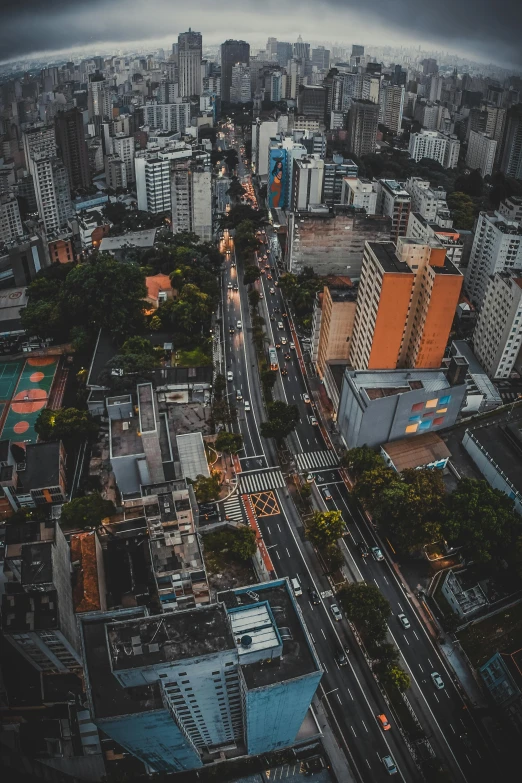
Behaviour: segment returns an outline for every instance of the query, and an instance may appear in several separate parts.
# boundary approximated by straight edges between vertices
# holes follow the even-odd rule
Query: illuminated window
[[[413,412],[422,410],[424,407],[424,403],[420,402],[421,403],[417,403],[412,406],[411,411]]]
[[[405,432],[408,433],[413,433],[417,432],[419,425],[420,424],[416,423],[407,426]]]
[[[440,405],[447,405],[451,400],[451,395],[446,395],[448,396],[441,397],[439,401]]]
[[[436,413],[439,414],[446,413],[448,409],[446,408],[448,407],[445,407],[437,409]]]
[[[430,420],[425,420],[420,423],[419,428],[421,430],[426,430],[430,428],[432,424],[432,421]]]
[[[429,408],[436,408],[439,403],[439,401],[436,397],[435,399],[428,400],[426,403],[426,407]]]
[[[433,423],[434,426],[442,425],[444,423],[445,417],[443,416],[439,417],[434,418]]]

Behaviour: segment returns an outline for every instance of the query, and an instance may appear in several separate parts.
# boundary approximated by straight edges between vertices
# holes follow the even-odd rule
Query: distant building
[[[146,277],[145,281],[147,292],[146,300],[156,309],[162,304],[175,296],[169,276],[161,273],[155,275]]]
[[[462,581],[466,579],[465,572],[459,572],[457,573],[450,569],[443,579],[441,591],[455,614],[462,620],[466,620],[478,612],[489,603],[487,597],[482,589],[479,585],[465,586]]]
[[[490,176],[493,170],[495,159],[497,145],[497,141],[489,137],[484,133],[471,131],[468,142],[468,146],[466,156],[466,164],[469,168],[474,170],[478,169],[482,177]]]
[[[34,177],[35,175],[33,160],[36,157],[53,158],[56,154],[57,150],[56,133],[54,125],[48,125],[38,124],[25,130],[22,136],[25,162],[30,174]]]
[[[460,142],[456,136],[433,131],[422,130],[418,133],[412,133],[410,138],[409,149],[410,156],[417,162],[424,158],[429,158],[437,161],[445,168],[454,168],[457,166],[460,149]]]
[[[312,50],[311,56],[312,66],[316,67],[320,70],[328,70],[330,66],[330,51],[323,46],[319,46]]]
[[[232,66],[230,96],[231,103],[246,103],[250,102],[252,98],[251,77],[250,67],[246,63],[238,62]]]
[[[451,228],[453,223],[446,200],[446,191],[441,187],[431,188],[429,181],[423,180],[418,177],[411,177],[406,181],[405,188],[411,197],[411,211],[419,213],[427,221],[431,223],[436,223],[442,228]]]
[[[303,116],[315,118],[322,121],[325,113],[325,103],[326,93],[324,87],[320,86],[302,84],[299,88],[298,95],[298,113]]]
[[[370,180],[362,179],[354,179],[346,176],[343,180],[341,198],[341,204],[365,209],[367,214],[372,215],[376,214],[377,204],[377,191],[376,184]]]
[[[24,229],[22,223],[17,199],[11,194],[0,195],[0,243],[16,243],[24,234]]]
[[[234,40],[230,39],[221,44],[221,99],[226,102],[231,102],[232,76],[233,67],[238,63],[243,63],[248,66],[250,62],[250,44],[241,40]]]
[[[20,506],[31,508],[43,505],[63,504],[68,499],[65,467],[66,461],[66,453],[62,442],[27,443],[25,447],[25,461],[16,463],[12,456],[9,441],[2,441],[5,456],[5,464],[2,469],[2,476],[1,485],[8,500],[13,510],[17,510]]]
[[[66,226],[68,221],[73,215],[69,183],[67,171],[62,160],[57,157],[40,157],[33,158],[33,174],[38,212],[45,231],[48,236],[59,231]]]
[[[309,206],[315,206],[320,205],[323,191],[324,171],[324,160],[318,156],[312,155],[312,156],[295,160],[293,165],[291,195],[289,208],[292,212],[308,210]]]
[[[522,271],[518,273],[500,272],[490,277],[473,336],[473,346],[477,357],[488,373],[493,379],[509,378],[513,370],[522,372]]]
[[[135,182],[135,169],[134,165],[135,151],[135,140],[133,136],[128,136],[117,133],[112,139],[112,143],[113,153],[119,156],[125,165],[127,186]]]
[[[384,125],[397,135],[402,132],[402,120],[404,107],[405,91],[404,86],[387,84],[382,86],[380,95],[381,107],[381,118]]]
[[[324,168],[324,178],[323,203],[330,207],[342,204],[342,191],[345,178],[349,178],[356,179],[358,175],[358,167],[352,159],[345,159],[340,155],[334,154],[332,160],[326,160]]]
[[[159,229],[156,228],[152,229],[144,229],[139,231],[131,232],[118,236],[104,236],[101,240],[99,247],[100,251],[109,253],[119,260],[124,260],[129,251],[134,248],[143,249],[149,249],[153,247]]]
[[[189,27],[189,32],[180,33],[178,37],[178,66],[180,93],[181,97],[190,97],[201,94],[202,88],[202,71],[201,67],[202,55],[202,37],[201,33],[192,31]]]
[[[311,736],[302,727],[323,672],[287,580],[277,580],[218,594],[217,603],[161,616],[146,616],[145,609],[81,616],[81,631],[88,697],[94,722],[106,734],[156,772],[173,772],[197,768],[238,755],[257,755],[288,747]]]
[[[517,223],[522,224],[522,196],[510,196],[500,203],[498,212],[509,220]]]
[[[479,308],[482,306],[490,276],[498,272],[522,269],[522,228],[519,224],[507,219],[499,212],[481,212],[478,218],[470,258],[465,277],[465,289],[472,302]]]
[[[466,391],[466,381],[458,376],[454,386],[442,370],[423,370],[361,371],[345,370],[337,419],[340,432],[347,448],[366,445],[373,448],[382,444],[431,431],[439,431],[454,424],[465,399]]]
[[[105,157],[105,175],[107,187],[113,190],[123,189],[127,189],[128,185],[127,176],[127,167],[124,161],[117,155],[112,154]]]
[[[136,157],[135,163],[138,209],[156,214],[162,212],[171,211],[171,193],[170,162],[167,156],[150,156]]]
[[[406,236],[407,231],[408,219],[411,207],[411,196],[400,183],[394,180],[388,180],[382,179],[377,182],[377,214],[389,217],[392,223],[391,232],[391,238],[396,241],[399,236]]]
[[[144,125],[154,129],[176,133],[185,133],[190,124],[190,103],[184,102],[161,104],[146,104],[141,107]]]
[[[500,169],[507,177],[511,177],[522,180],[522,102],[508,109],[502,148],[502,155],[500,163]]]
[[[55,118],[56,143],[61,157],[67,170],[71,189],[76,190],[82,188],[88,188],[91,184],[91,177],[88,153],[85,137],[82,112],[75,108],[67,111],[58,113]]]
[[[261,178],[267,176],[268,172],[268,155],[270,140],[278,133],[278,121],[262,120],[258,118],[252,125],[252,161],[255,173]]]
[[[348,115],[348,145],[351,152],[358,157],[375,152],[377,133],[379,118],[379,105],[370,100],[364,99],[354,99],[351,104]]]
[[[429,244],[433,240],[437,240],[446,250],[446,257],[456,268],[461,268],[465,259],[465,247],[464,242],[461,237],[461,233],[451,228],[443,228],[436,222],[429,222],[419,213],[412,210],[409,215],[408,220],[407,232],[406,236],[415,239],[419,239]]]

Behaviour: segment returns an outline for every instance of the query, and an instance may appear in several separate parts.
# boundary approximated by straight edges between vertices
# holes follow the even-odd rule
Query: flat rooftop
[[[435,433],[424,433],[412,438],[403,439],[387,443],[381,447],[391,459],[397,471],[401,472],[406,469],[412,468],[416,468],[451,457],[451,453],[442,439]]]
[[[514,409],[509,420],[505,419],[475,427],[468,428],[475,439],[516,489],[522,495],[522,410]]]
[[[142,433],[152,432],[156,431],[156,422],[154,398],[152,384],[147,383],[145,384],[139,384],[137,388],[139,409],[140,428]]]
[[[448,388],[450,385],[444,372],[435,368],[435,370],[418,370],[360,371],[346,370],[346,378],[359,393],[364,390],[370,399],[378,398],[420,389],[424,389],[430,392]]]
[[[140,431],[139,418],[134,416],[128,419],[110,419],[110,429],[111,457],[115,458],[120,457],[145,454],[142,439],[139,433]]]
[[[227,591],[217,594],[218,601],[223,601],[229,611],[241,607],[259,606],[259,602],[266,602],[282,642],[282,652],[280,656],[242,665],[242,670],[248,689],[254,689],[297,678],[320,670],[318,663],[312,654],[304,628],[291,596],[287,581],[282,580],[277,582],[269,582],[247,588]],[[268,643],[270,631],[267,630],[266,642]],[[258,644],[266,643],[259,638]]]
[[[51,583],[53,578],[52,549],[53,544],[49,542],[26,543],[22,548],[21,567],[21,584],[26,586],[35,585],[43,585]]]
[[[123,670],[182,660],[235,648],[235,643],[224,607],[220,604],[214,604],[209,606],[152,617],[145,617],[135,620],[111,623],[106,627],[112,665],[115,670]]]
[[[369,247],[383,269],[384,272],[393,273],[407,273],[413,276],[413,272],[408,265],[397,257],[396,253],[395,244],[391,242],[368,242]]]

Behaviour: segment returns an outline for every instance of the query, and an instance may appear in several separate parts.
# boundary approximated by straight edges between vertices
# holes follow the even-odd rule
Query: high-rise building
[[[156,214],[171,210],[171,197],[170,164],[169,158],[158,154],[153,156],[145,155],[138,155],[135,159],[135,168],[138,209]]]
[[[357,178],[345,177],[342,184],[341,203],[346,205],[365,209],[367,214],[372,215],[376,214],[377,196],[377,191],[375,183],[367,179]]]
[[[468,140],[472,130],[485,134],[489,137],[497,142],[495,157],[495,162],[499,162],[502,149],[502,141],[503,141],[507,110],[503,107],[498,107],[491,104],[483,102],[480,106],[474,107],[470,109],[468,120],[466,140]]]
[[[471,253],[465,277],[465,290],[474,304],[480,308],[484,299],[490,276],[498,272],[522,269],[522,227],[517,223],[509,220],[498,212],[480,212],[477,223]]]
[[[407,232],[406,236],[410,238],[421,240],[428,244],[433,240],[437,240],[446,250],[446,258],[456,267],[460,269],[465,261],[466,250],[464,242],[459,232],[452,228],[445,228],[436,223],[429,222],[418,212],[412,210],[409,215]]]
[[[46,234],[56,233],[65,226],[73,214],[68,176],[67,171],[62,160],[57,157],[50,157],[41,156],[33,158],[34,174],[33,174],[38,213],[43,223]]]
[[[172,171],[171,188],[172,220],[172,233],[189,232],[197,234],[201,241],[212,241],[212,195],[211,172],[204,167],[190,161],[174,162]]]
[[[312,66],[316,67],[320,70],[328,70],[330,66],[330,51],[323,46],[319,46],[312,50],[312,58],[311,56]]]
[[[134,167],[135,149],[135,140],[133,136],[126,136],[124,133],[117,134],[113,137],[112,141],[113,153],[119,156],[121,160],[125,163],[126,171],[126,176],[127,186],[131,183],[135,182],[135,171]]]
[[[408,219],[411,208],[411,196],[400,183],[394,180],[385,180],[383,179],[378,181],[376,186],[378,195],[377,202],[377,214],[383,215],[389,217],[392,222],[391,239],[396,241],[399,236],[406,236],[407,231]]]
[[[326,94],[325,90],[322,86],[308,85],[300,84],[298,92],[298,113],[305,116],[323,120],[325,113],[325,102]]]
[[[299,34],[297,42],[293,44],[293,55],[295,58],[299,58],[303,60],[303,61],[310,60],[310,44],[303,41],[301,36]]]
[[[521,371],[522,353],[522,273],[502,272],[490,277],[473,336],[473,345],[475,354],[490,377],[495,379],[509,378],[513,370]]]
[[[491,138],[484,133],[471,130],[469,135],[468,146],[466,156],[466,165],[473,170],[478,169],[483,177],[489,176],[492,174],[495,158],[497,145],[497,141]]]
[[[14,242],[23,236],[24,232],[19,210],[18,203],[15,197],[11,194],[8,193],[0,195],[0,243],[9,243]]]
[[[231,102],[232,74],[232,67],[238,63],[242,63],[248,66],[250,63],[250,44],[241,40],[233,40],[231,39],[224,42],[221,46],[221,97],[223,101]]]
[[[127,188],[127,168],[125,162],[117,155],[112,154],[105,157],[105,173],[107,186],[115,190]]]
[[[358,157],[375,152],[379,115],[379,105],[370,100],[362,99],[357,99],[352,101],[348,116],[348,145],[351,152]]]
[[[506,123],[502,148],[502,156],[500,164],[501,171],[507,176],[522,180],[522,102],[510,108],[507,114]]]
[[[452,228],[452,221],[446,200],[446,191],[441,186],[434,188],[430,187],[430,182],[419,177],[411,177],[406,181],[405,190],[411,195],[411,211],[417,212],[427,221],[440,224],[439,227]]]
[[[33,158],[37,156],[52,157],[56,155],[56,134],[54,125],[36,125],[24,131],[22,138],[24,151],[25,162],[30,174],[34,177],[34,171]]]
[[[365,50],[364,46],[362,45],[357,45],[353,44],[352,46],[352,50],[351,55],[355,57],[360,57],[364,56]]]
[[[59,112],[55,118],[56,141],[58,148],[59,154],[63,161],[67,170],[71,189],[86,188],[91,185],[91,177],[87,147],[85,137],[82,113],[76,107],[65,112]]]
[[[268,155],[270,139],[276,136],[278,129],[278,121],[264,120],[257,119],[252,126],[252,161],[255,173],[260,177],[266,177],[268,173]]]
[[[429,244],[419,240],[400,237],[395,248],[393,243],[366,242],[357,300],[357,306],[349,361],[355,369],[436,368],[441,366],[462,286],[463,276],[446,258],[446,251],[440,243],[433,241]]]
[[[358,174],[358,166],[352,159],[344,159],[341,155],[335,154],[332,159],[325,162],[324,177],[323,203],[329,206],[340,205],[342,202],[342,196],[343,182],[346,177],[355,179]]]
[[[230,102],[235,103],[248,103],[251,99],[252,95],[251,86],[251,75],[250,68],[247,64],[238,62],[232,66],[231,75]]]
[[[190,97],[196,95],[200,95],[202,90],[202,75],[201,71],[202,51],[202,37],[201,33],[192,31],[190,27],[188,32],[179,34],[178,39],[178,61],[180,93],[181,97]]]
[[[293,55],[293,48],[291,43],[285,42],[277,41],[277,61],[280,66],[284,68],[288,67],[288,62],[292,59]]]
[[[347,278],[346,285],[333,287],[325,286],[323,290],[321,306],[321,315],[318,341],[316,366],[320,377],[324,380],[328,370],[327,362],[348,361],[356,309],[356,300],[357,290]]]
[[[382,85],[380,96],[381,106],[381,122],[395,134],[400,134],[402,131],[402,121],[404,105],[405,91],[404,86],[400,86],[389,84]]]
[[[181,103],[163,104],[147,104],[141,108],[143,115],[143,122],[151,128],[157,130],[170,131],[174,133],[185,133],[186,129],[190,124],[190,103],[186,102]]]
[[[517,223],[522,224],[522,196],[508,196],[500,205],[498,211],[509,220]]]
[[[421,130],[419,133],[412,133],[410,138],[409,149],[410,156],[417,162],[423,158],[428,158],[433,159],[440,163],[444,168],[454,168],[457,166],[460,149],[460,142],[456,136],[432,131]]]
[[[112,105],[109,81],[104,78],[102,74],[97,72],[89,77],[88,95],[89,109],[89,114],[90,118],[99,117],[104,120],[112,120]]]
[[[310,156],[295,160],[293,166],[291,191],[289,209],[294,212],[297,211],[306,211],[309,207],[321,204],[323,188],[324,170],[324,161],[318,156]]]
[[[259,755],[294,744],[322,675],[322,669],[287,580],[282,579],[219,593],[215,603],[159,616],[147,616],[144,608],[80,616],[88,698],[95,724],[153,771],[168,773],[196,768],[237,755]]]

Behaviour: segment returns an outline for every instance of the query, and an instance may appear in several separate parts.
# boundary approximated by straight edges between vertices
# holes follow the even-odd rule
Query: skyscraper
[[[522,180],[522,102],[510,108],[507,114],[506,125],[504,135],[502,157],[500,165],[501,171],[507,176]]]
[[[370,100],[362,99],[357,100],[353,100],[348,116],[348,142],[349,148],[357,157],[375,152],[379,115],[379,105]]]
[[[232,85],[232,67],[240,62],[248,66],[250,62],[250,45],[246,41],[229,39],[221,45],[221,97],[223,101],[228,102],[231,100],[230,93]]]
[[[390,84],[382,85],[380,96],[382,111],[381,117],[383,124],[395,134],[400,134],[401,132],[404,104],[405,90],[404,86],[399,86]]]
[[[147,616],[144,608],[80,616],[88,697],[94,721],[108,735],[155,771],[172,772],[197,768],[233,756],[262,754],[294,744],[322,675],[321,666],[287,580],[282,579],[218,593],[217,603],[158,616]]]
[[[198,235],[202,241],[210,241],[212,237],[212,200],[211,173],[202,166],[190,161],[183,161],[173,163],[171,179],[172,229],[174,234],[181,232],[192,232]]]
[[[513,369],[520,370],[522,338],[522,274],[514,272],[501,272],[490,277],[481,311],[479,315],[473,337],[474,352],[491,378],[509,378]]]
[[[56,155],[56,134],[54,125],[45,125],[37,125],[24,131],[22,139],[23,143],[25,162],[30,174],[34,176],[34,168],[33,161],[34,157],[40,155],[52,157]]]
[[[431,243],[408,238],[399,238],[396,249],[393,243],[366,242],[349,361],[355,369],[440,368],[463,282],[462,273],[448,261],[444,247],[434,239]]]
[[[67,170],[71,189],[86,188],[90,186],[91,180],[88,153],[85,137],[82,114],[76,107],[68,111],[58,113],[55,118],[56,141],[60,155]]]
[[[50,234],[58,231],[66,225],[73,212],[70,195],[70,189],[67,171],[63,162],[60,158],[54,157],[39,156],[33,159],[34,171],[33,175],[38,212],[43,223],[46,234]]]
[[[248,103],[251,99],[252,94],[251,85],[251,76],[250,67],[244,63],[239,62],[232,66],[232,77],[230,93],[230,101],[233,103]]]
[[[471,131],[469,137],[466,158],[466,165],[473,169],[479,169],[482,177],[490,176],[494,165],[497,142],[484,133],[475,131]]]
[[[202,75],[201,71],[202,49],[202,37],[201,33],[192,31],[190,27],[188,32],[179,34],[178,39],[178,61],[180,93],[180,97],[190,97],[194,95],[200,95],[202,90]]]

